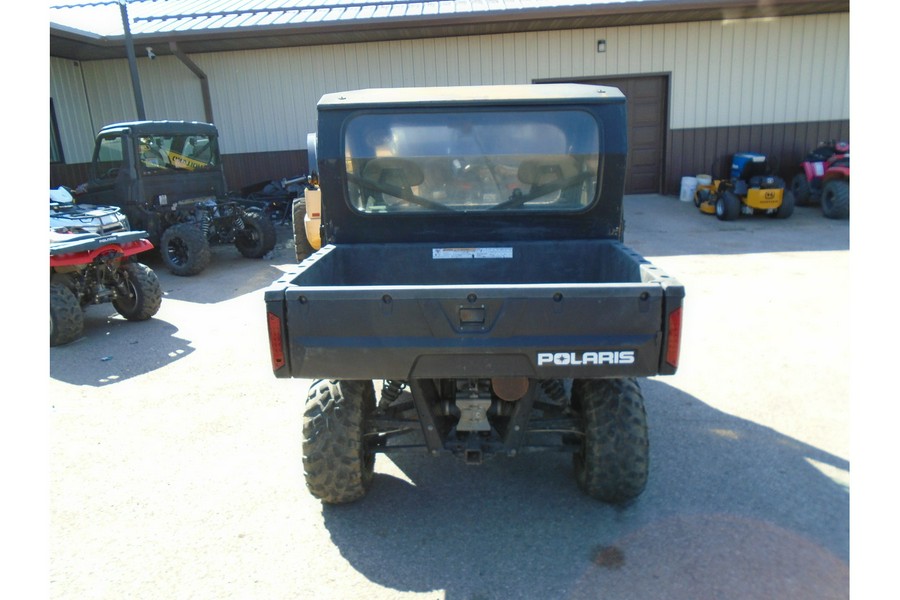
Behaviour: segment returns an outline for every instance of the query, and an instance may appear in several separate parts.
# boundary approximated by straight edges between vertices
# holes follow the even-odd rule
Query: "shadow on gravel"
[[[67,345],[50,348],[49,361],[50,377],[70,384],[99,387],[116,383],[156,370],[187,356],[194,350],[189,341],[176,337],[178,328],[165,321],[155,318],[140,322],[130,322],[118,316],[110,304],[89,307],[85,312],[85,324],[83,336]]]
[[[559,454],[530,454],[513,459],[495,458],[476,468],[449,457],[431,459],[418,455],[398,455],[390,459],[403,477],[377,472],[373,488],[365,499],[349,506],[323,506],[324,523],[342,556],[367,579],[400,592],[444,591],[446,599],[564,598],[665,599],[730,598],[847,598],[849,593],[849,463],[757,424],[722,413],[695,398],[656,380],[641,380],[650,420],[651,475],[647,490],[635,503],[623,508],[607,506],[582,495],[573,480],[570,456]]]
[[[193,276],[184,277],[171,274],[165,266],[157,251],[150,251],[141,256],[141,261],[151,267],[157,275],[166,298],[194,303],[211,304],[229,300],[266,287],[284,273],[274,265],[296,263],[291,230],[282,226],[276,226],[277,239],[276,247],[267,255],[261,259],[245,259],[233,246],[219,245],[211,247],[211,261],[203,271]]]

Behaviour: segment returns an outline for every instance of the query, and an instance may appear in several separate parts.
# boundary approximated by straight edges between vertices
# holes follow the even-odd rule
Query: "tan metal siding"
[[[67,163],[90,162],[94,134],[89,117],[89,109],[83,83],[81,66],[78,62],[51,57],[49,62],[50,78],[50,95],[54,102],[54,109],[56,114],[64,157]]]
[[[670,125],[673,129],[832,120],[849,118],[849,14],[831,14],[780,19],[756,19],[674,25],[675,37]]]
[[[222,148],[225,153],[280,151],[305,148],[305,132],[315,129],[315,105],[321,94],[347,88],[508,83],[525,83],[540,79],[671,73],[668,124],[672,130],[849,119],[849,13],[767,19],[733,20],[441,38],[191,55],[209,78],[215,120],[222,133]],[[175,57],[161,57],[156,60],[138,59],[148,118],[204,119],[198,80]],[[84,65],[94,126],[135,116],[126,61],[96,61]],[[67,157],[76,141],[68,131],[63,141]],[[607,52],[596,52],[597,39],[606,39]]]

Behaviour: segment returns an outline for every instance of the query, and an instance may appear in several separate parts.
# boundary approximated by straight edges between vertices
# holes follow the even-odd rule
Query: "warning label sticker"
[[[513,249],[510,247],[493,247],[489,248],[433,248],[433,259],[509,259],[513,258]]]

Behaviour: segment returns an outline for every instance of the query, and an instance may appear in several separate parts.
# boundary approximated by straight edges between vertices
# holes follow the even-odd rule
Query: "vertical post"
[[[169,44],[169,48],[176,57],[195,74],[200,81],[205,117],[206,121],[210,123],[214,123],[213,116],[211,98],[208,79],[207,75],[186,55],[181,51],[176,42],[172,41]]]
[[[127,8],[127,0],[118,0],[122,19],[125,38],[125,44],[129,65],[138,120],[146,120],[146,116],[144,106],[138,73]]]

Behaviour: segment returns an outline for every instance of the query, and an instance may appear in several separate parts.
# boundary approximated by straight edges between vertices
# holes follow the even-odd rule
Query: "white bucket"
[[[698,182],[696,177],[686,177],[688,176],[682,178],[681,187],[680,200],[683,202],[693,201],[694,195],[696,191]]]
[[[702,174],[696,176],[698,186],[707,186],[711,185],[712,181],[711,175]]]

